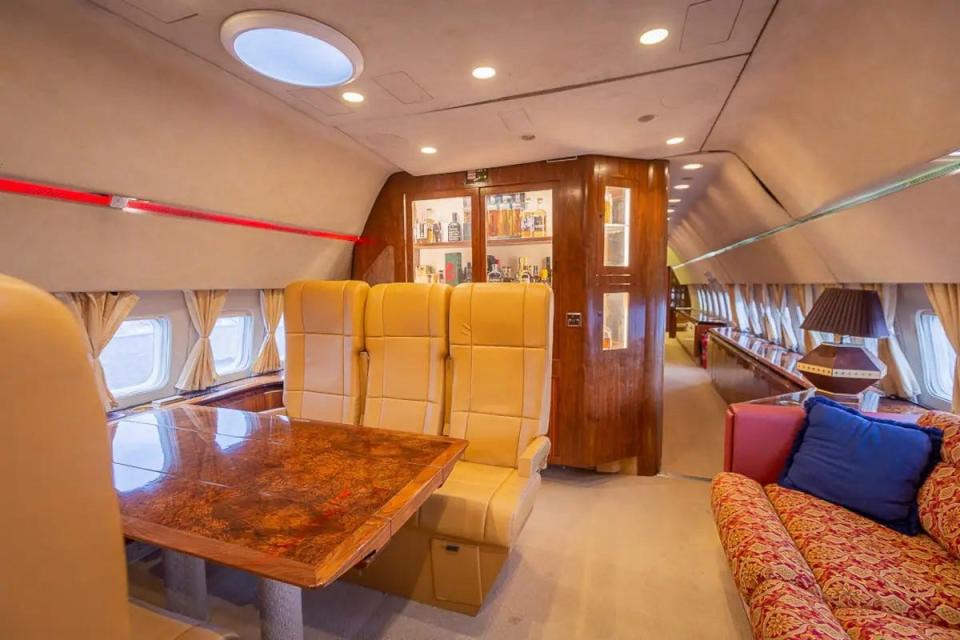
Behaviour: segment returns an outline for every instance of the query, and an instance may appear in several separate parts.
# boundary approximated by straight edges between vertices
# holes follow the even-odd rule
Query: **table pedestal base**
[[[285,583],[265,578],[260,578],[258,591],[260,603],[261,635],[262,640],[303,640],[304,634],[302,603],[302,591],[299,587]]]
[[[208,615],[206,577],[204,560],[193,556],[170,550],[163,550],[163,560],[164,580],[166,595],[166,608],[172,611],[202,621],[207,621]]]

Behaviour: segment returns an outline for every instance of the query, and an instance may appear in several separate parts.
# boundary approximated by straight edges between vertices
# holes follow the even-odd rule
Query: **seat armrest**
[[[258,412],[259,414],[264,415],[273,415],[286,416],[286,411],[285,407],[278,407]]]
[[[778,480],[792,449],[796,435],[803,425],[805,414],[801,407],[781,406],[743,403],[730,405],[727,410],[726,417],[724,447],[724,471],[730,471],[744,475],[762,484],[774,483]]]
[[[521,477],[527,478],[547,467],[547,459],[550,449],[550,440],[544,436],[538,436],[530,442],[519,459],[518,464],[518,472]]]

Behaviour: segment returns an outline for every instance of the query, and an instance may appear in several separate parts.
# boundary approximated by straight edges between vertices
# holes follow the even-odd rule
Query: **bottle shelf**
[[[494,246],[509,246],[535,244],[552,244],[553,238],[549,236],[545,237],[517,238],[488,238],[485,244],[489,247]]]
[[[471,241],[459,241],[457,242],[445,242],[423,243],[414,243],[414,249],[439,249],[462,248],[469,248],[473,245]]]

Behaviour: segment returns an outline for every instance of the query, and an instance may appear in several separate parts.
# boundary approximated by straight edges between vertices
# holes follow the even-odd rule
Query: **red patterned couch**
[[[736,585],[748,610],[754,635],[759,640],[803,639],[904,640],[960,640],[960,416],[933,411],[920,415],[917,424],[944,429],[942,460],[917,494],[924,533],[910,538],[835,505],[774,483],[803,419],[802,409],[743,404],[731,407],[727,427],[725,470],[712,481],[712,507],[718,530]]]

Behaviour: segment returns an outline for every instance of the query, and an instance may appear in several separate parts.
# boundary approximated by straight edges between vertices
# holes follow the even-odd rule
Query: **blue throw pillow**
[[[868,418],[854,410],[822,397],[813,397],[805,403],[806,417],[780,479],[781,486],[802,491],[844,507],[905,534],[914,535],[921,531],[916,502],[917,491],[939,460],[942,431],[935,429],[924,429],[911,424]]]

